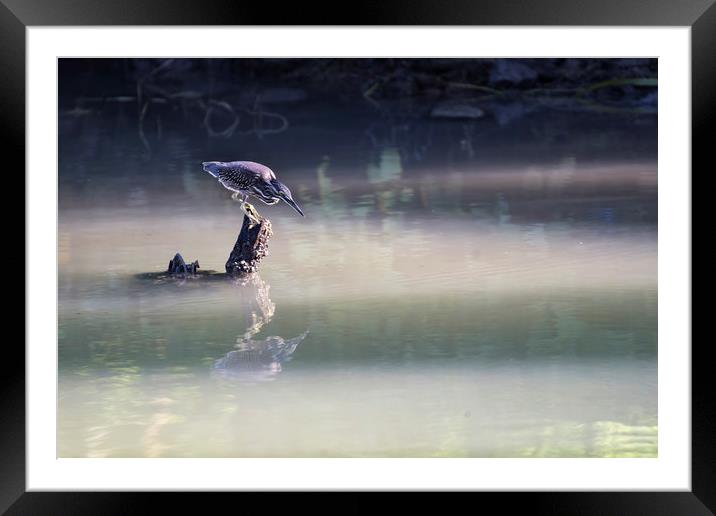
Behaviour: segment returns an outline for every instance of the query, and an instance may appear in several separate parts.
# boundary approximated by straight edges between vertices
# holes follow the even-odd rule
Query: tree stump
[[[260,261],[268,254],[268,241],[273,234],[271,223],[268,219],[262,217],[251,207],[255,217],[260,221],[254,224],[245,214],[239,235],[225,265],[226,274],[239,278],[256,272]],[[180,279],[206,277],[216,273],[213,271],[207,271],[203,274],[198,273],[199,261],[186,263],[181,254],[177,253],[169,263],[166,274]]]
[[[250,220],[245,214],[239,235],[226,263],[225,268],[227,273],[232,275],[253,273],[257,271],[259,262],[268,254],[268,241],[272,235],[272,229],[270,221],[266,218],[262,218],[259,223],[252,225]]]

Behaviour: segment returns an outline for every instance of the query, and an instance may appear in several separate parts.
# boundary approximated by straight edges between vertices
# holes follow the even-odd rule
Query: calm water
[[[535,127],[493,128],[463,124],[398,126],[363,126],[349,130],[296,128],[274,138],[217,140],[162,128],[143,146],[130,128],[88,118],[61,121],[59,257],[59,455],[65,457],[440,457],[656,456],[657,452],[657,253],[655,119],[601,115],[562,115],[546,135],[530,139]],[[252,159],[268,163],[291,188],[307,215],[301,219],[285,205],[256,207],[273,221],[274,236],[259,276],[243,281],[206,278],[181,282],[158,280],[141,274],[162,271],[177,250],[206,270],[222,270],[243,218],[237,204],[198,164],[210,159]],[[542,128],[546,115],[528,119]]]

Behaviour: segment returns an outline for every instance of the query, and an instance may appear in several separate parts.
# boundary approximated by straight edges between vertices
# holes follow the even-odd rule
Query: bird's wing
[[[233,164],[219,170],[217,178],[221,184],[225,186],[228,189],[235,191],[240,191],[246,189],[253,181],[253,175],[250,170],[246,170],[245,168],[235,164]]]
[[[258,177],[261,177],[266,180],[276,179],[275,173],[268,167],[262,164],[256,162],[246,161],[241,162],[236,162],[242,170],[244,170]]]
[[[233,191],[238,191],[235,186],[236,185],[225,171],[220,171],[217,178],[220,183],[226,188]]]

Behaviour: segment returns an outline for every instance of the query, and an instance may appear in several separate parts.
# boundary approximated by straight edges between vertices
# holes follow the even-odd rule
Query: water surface
[[[647,117],[538,113],[527,121],[541,124],[552,115],[552,130],[530,139],[528,128],[491,129],[478,125],[421,123],[390,132],[384,122],[342,130],[299,126],[276,138],[215,140],[165,128],[146,148],[119,118],[115,127],[91,118],[65,121],[60,144],[59,299],[59,456],[68,457],[628,457],[657,455],[657,251],[655,121]],[[307,216],[301,219],[286,205],[256,206],[273,221],[274,236],[259,275],[245,281],[196,279],[163,282],[142,274],[162,271],[177,250],[206,269],[222,271],[243,217],[231,195],[200,169],[201,160],[252,159],[270,164],[291,188]]]

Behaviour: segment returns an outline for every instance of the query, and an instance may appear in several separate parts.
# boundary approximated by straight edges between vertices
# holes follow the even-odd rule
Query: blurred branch
[[[207,130],[208,136],[228,138],[231,137],[238,126],[240,122],[240,117],[229,103],[224,101],[210,100],[206,109],[203,123]],[[217,107],[225,110],[233,117],[233,121],[223,131],[215,131],[211,124],[211,115]]]

